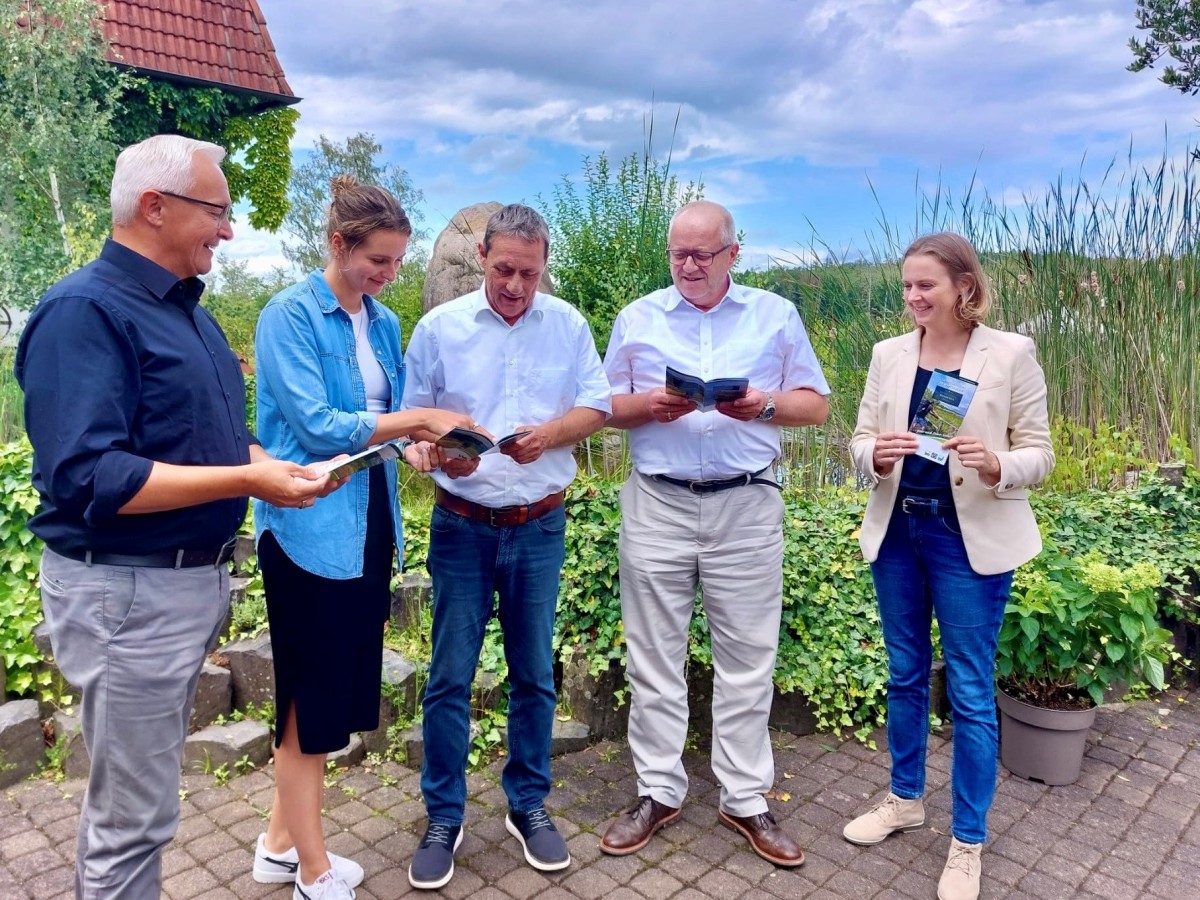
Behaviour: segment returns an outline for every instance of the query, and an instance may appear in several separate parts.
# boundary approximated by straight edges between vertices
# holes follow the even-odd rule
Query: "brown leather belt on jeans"
[[[506,527],[525,524],[544,515],[561,506],[564,501],[564,491],[559,491],[527,505],[517,505],[499,508],[490,508],[461,498],[438,486],[435,493],[436,504],[455,514],[496,527]]]

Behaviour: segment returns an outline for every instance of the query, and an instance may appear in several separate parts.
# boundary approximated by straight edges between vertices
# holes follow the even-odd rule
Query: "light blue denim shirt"
[[[261,313],[255,334],[257,417],[257,437],[271,456],[305,464],[365,449],[377,426],[377,414],[366,412],[366,391],[357,359],[353,325],[320,271],[314,271],[307,279],[284,290],[271,299]],[[361,577],[366,536],[369,470],[353,474],[351,482],[304,509],[274,507],[264,501],[254,500],[256,540],[269,529],[289,558],[305,570],[334,580]],[[388,412],[400,409],[405,379],[398,317],[365,295],[363,299],[369,317],[368,338],[391,386]],[[403,560],[403,538],[397,491],[397,465],[384,464],[396,545]]]

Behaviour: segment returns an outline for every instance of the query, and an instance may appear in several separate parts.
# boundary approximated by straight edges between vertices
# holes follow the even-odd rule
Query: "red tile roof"
[[[104,9],[106,35],[111,44],[110,60],[142,72],[188,82],[224,87],[259,95],[270,104],[297,102],[285,78],[257,0],[98,0]]]

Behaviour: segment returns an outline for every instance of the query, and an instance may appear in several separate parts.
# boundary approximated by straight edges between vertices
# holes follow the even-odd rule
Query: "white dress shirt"
[[[489,305],[483,288],[430,310],[415,327],[405,355],[406,376],[403,408],[435,407],[467,414],[498,438],[514,432],[522,425],[539,425],[558,418],[577,406],[611,413],[610,389],[585,318],[572,306],[558,298],[539,292],[522,318],[510,327]],[[437,470],[432,475],[438,484],[455,495],[492,508],[531,503],[565,488],[574,478],[576,467],[571,446],[549,449],[535,462],[523,466],[497,452],[484,456],[478,469],[470,476],[454,479]]]
[[[830,390],[794,305],[776,294],[735,284],[731,281],[725,297],[706,313],[688,303],[674,286],[650,294],[631,303],[617,315],[605,359],[605,369],[615,395],[646,392],[664,385],[667,365],[700,378],[747,377],[751,387],[770,393],[807,387],[825,396]],[[722,479],[765,469],[780,455],[779,426],[763,421],[740,422],[715,411],[691,413],[670,423],[653,421],[628,431],[633,464],[644,475],[662,474],[689,480]]]

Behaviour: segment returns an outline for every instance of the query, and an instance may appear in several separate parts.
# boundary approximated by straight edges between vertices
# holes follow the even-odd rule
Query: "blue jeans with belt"
[[[952,834],[963,843],[981,843],[986,840],[986,817],[995,791],[998,737],[994,690],[995,655],[1000,628],[1012,581],[1012,572],[984,576],[972,571],[951,501],[923,501],[909,513],[903,512],[899,498],[878,556],[871,568],[879,605],[889,664],[887,729],[892,766],[891,791],[902,798],[915,799],[924,795],[931,661],[931,616],[937,615],[953,719],[952,806]]]
[[[556,705],[553,670],[552,643],[560,574],[564,559],[565,509],[561,506],[525,524],[498,527],[461,516],[435,505],[432,515],[428,565],[433,585],[432,659],[424,700],[424,758],[420,782],[431,824],[461,825],[465,815],[471,688],[487,624],[493,614],[496,593],[509,676],[508,755],[501,778],[511,811],[525,813],[542,805],[551,788],[550,743]]]

